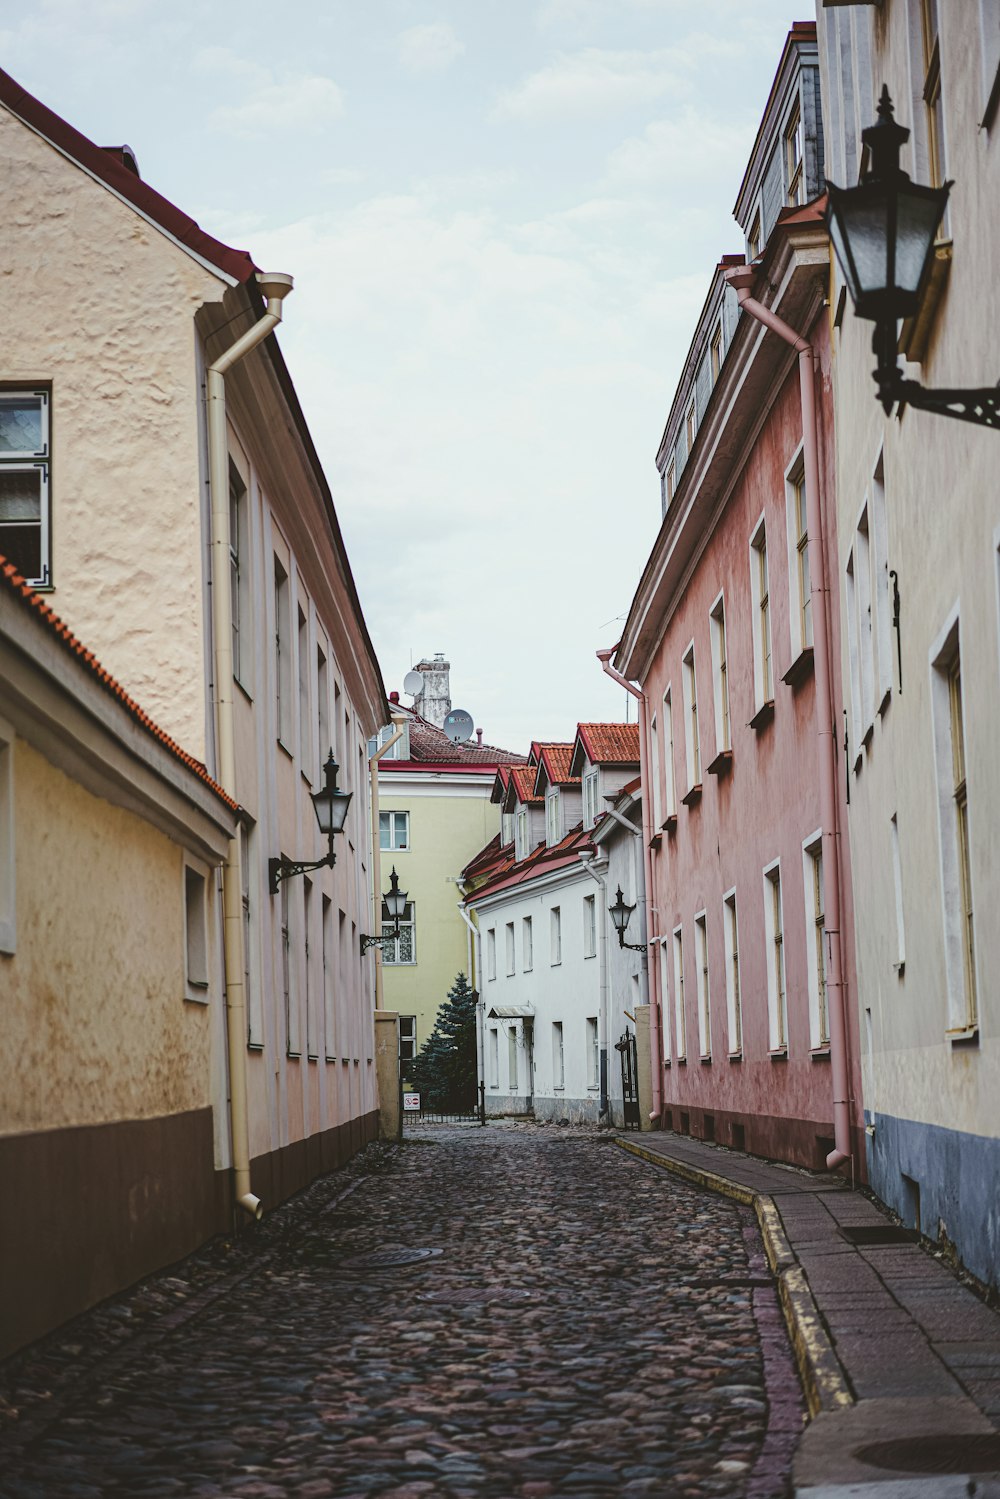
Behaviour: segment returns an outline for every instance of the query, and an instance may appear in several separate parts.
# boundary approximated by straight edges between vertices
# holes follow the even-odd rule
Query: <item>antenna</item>
[[[455,743],[460,743],[469,739],[474,731],[474,720],[469,713],[461,709],[454,709],[446,715],[443,725],[444,731],[451,741]]]

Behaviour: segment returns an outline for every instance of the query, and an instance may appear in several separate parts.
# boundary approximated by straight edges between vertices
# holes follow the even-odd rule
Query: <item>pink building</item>
[[[842,734],[837,593],[823,587],[837,573],[830,391],[829,246],[815,196],[822,179],[814,26],[795,26],[788,39],[735,213],[747,237],[747,257],[727,257],[716,269],[658,452],[665,517],[630,610],[613,666],[642,689],[644,726],[643,795],[648,806],[650,971],[654,993],[654,1102],[664,1127],[805,1165],[864,1166],[843,764],[836,746]]]

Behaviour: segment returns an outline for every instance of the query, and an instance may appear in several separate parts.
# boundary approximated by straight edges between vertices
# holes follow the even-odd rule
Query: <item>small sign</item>
[[[420,1093],[404,1093],[403,1098],[403,1104],[404,1112],[419,1112],[421,1106]]]

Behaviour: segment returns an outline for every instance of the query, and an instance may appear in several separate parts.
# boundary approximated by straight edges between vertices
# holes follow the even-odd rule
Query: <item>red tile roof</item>
[[[577,733],[577,741],[574,747],[573,762],[579,766],[581,759],[579,749],[581,745],[592,764],[623,766],[640,765],[639,729],[637,724],[579,723]]]
[[[187,753],[150,718],[84,646],[42,598],[25,581],[12,564],[0,556],[0,588],[41,619],[69,656],[74,657],[125,709],[137,723],[206,784],[231,810],[239,810],[239,805],[210,776],[205,765]]]
[[[58,148],[63,151],[176,240],[239,284],[251,280],[257,269],[248,252],[231,248],[202,230],[196,222],[146,183],[125,163],[121,151],[99,147],[49,108],[31,95],[12,77],[0,68],[0,102]]]
[[[570,774],[573,747],[573,743],[541,743],[537,745],[539,771],[543,769],[548,783],[556,786],[572,784],[580,779]],[[535,786],[537,791],[540,779],[536,777]]]
[[[534,790],[536,774],[533,766],[519,766],[510,767],[510,788],[519,803],[539,806],[543,805],[543,798],[536,795]]]
[[[396,715],[406,717],[409,725],[410,759],[406,761],[386,758],[380,761],[380,770],[396,771],[414,768],[417,764],[480,767],[485,771],[490,771],[502,764],[525,764],[525,756],[490,745],[468,742],[456,743],[440,728],[424,718],[413,709],[401,705],[394,701],[390,705]]]
[[[466,902],[473,903],[481,897],[524,884],[541,875],[549,875],[558,869],[578,864],[580,854],[594,850],[591,835],[580,823],[551,848],[542,844],[520,861],[515,860],[513,845],[498,847],[498,840],[493,840],[463,871],[463,879],[470,881],[474,878],[481,881]]]

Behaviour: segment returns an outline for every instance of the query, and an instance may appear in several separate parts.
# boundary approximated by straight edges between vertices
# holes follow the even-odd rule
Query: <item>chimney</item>
[[[414,669],[424,678],[420,692],[415,696],[413,707],[424,719],[441,728],[452,706],[450,691],[450,664],[439,651],[432,660],[423,659],[417,663]]]
[[[477,742],[477,746],[482,746],[482,740],[483,732],[482,728],[476,728]]]

